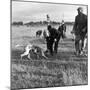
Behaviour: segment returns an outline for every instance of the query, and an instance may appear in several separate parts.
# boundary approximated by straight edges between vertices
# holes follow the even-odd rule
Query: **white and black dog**
[[[45,59],[49,59],[45,56],[44,51],[44,50],[38,46],[30,44],[29,44],[25,47],[25,51],[22,55],[21,53],[21,59],[25,56],[27,56],[29,60],[30,58],[32,61],[30,51],[32,51],[36,54],[38,58],[41,56],[45,58]],[[16,45],[16,47],[22,46],[20,45]]]
[[[37,32],[36,30],[36,37],[39,36],[40,37],[42,33],[42,30],[38,30]]]

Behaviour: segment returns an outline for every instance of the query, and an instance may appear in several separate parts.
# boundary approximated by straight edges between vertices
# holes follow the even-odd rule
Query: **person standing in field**
[[[47,13],[46,18],[47,16],[47,26],[50,25],[50,17]]]
[[[62,39],[66,38],[66,33],[65,35],[66,30],[66,26],[63,19],[62,22],[61,22],[59,27],[58,30],[61,34]]]
[[[83,54],[83,50],[84,42],[87,32],[87,17],[84,13],[83,15],[83,9],[84,8],[80,7],[76,10],[78,11],[78,15],[75,17],[75,21],[73,29],[73,31],[72,31],[75,35],[75,45],[76,55],[82,55]]]
[[[46,48],[47,46],[46,52],[49,52],[49,38],[50,40],[49,36],[50,34],[48,30],[48,25],[50,25],[50,18],[48,14],[46,15],[47,23],[47,30],[44,30],[44,36],[46,40]]]

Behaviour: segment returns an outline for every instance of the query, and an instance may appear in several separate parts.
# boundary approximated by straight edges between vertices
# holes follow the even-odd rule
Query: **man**
[[[47,25],[50,25],[51,19],[50,21],[50,17],[47,13],[46,18],[47,16]]]
[[[49,35],[46,35],[47,48],[46,52],[49,51],[52,56],[53,54],[53,50],[56,54],[57,53],[58,43],[60,38],[60,34],[59,33],[57,29],[56,31],[56,29],[51,27],[50,23],[51,21],[49,15],[45,16],[47,17],[47,28],[48,32],[47,30],[48,34]],[[53,44],[54,46],[54,51],[53,48]]]
[[[46,17],[47,21],[47,30],[44,30],[44,34],[43,32],[44,37],[46,40],[47,45],[47,49],[46,52],[49,52],[50,51],[49,46],[49,36],[50,34],[48,30],[48,26],[50,25],[50,17],[47,13]]]
[[[75,23],[73,29],[73,31],[75,35],[75,43],[76,55],[82,55],[83,53],[84,40],[87,33],[87,17],[84,13],[83,15],[83,11],[82,7],[80,7],[77,9],[78,13],[78,14],[75,18]]]
[[[53,44],[54,46],[54,52],[57,53],[58,44],[60,37],[60,32],[54,28],[51,27],[51,25],[48,25],[49,36],[48,39],[47,43],[47,47],[49,50],[51,55],[53,55]],[[54,44],[55,42],[55,46]]]
[[[61,22],[59,27],[58,30],[60,33],[61,31],[61,36],[64,40],[65,36],[66,38],[65,34],[66,30],[66,26],[64,22],[64,20],[61,21],[63,22]]]

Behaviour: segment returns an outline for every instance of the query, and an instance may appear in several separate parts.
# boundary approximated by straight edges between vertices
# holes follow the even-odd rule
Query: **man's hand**
[[[82,29],[82,32],[85,32],[86,31],[86,27]]]
[[[54,39],[55,43],[57,40],[58,39]]]

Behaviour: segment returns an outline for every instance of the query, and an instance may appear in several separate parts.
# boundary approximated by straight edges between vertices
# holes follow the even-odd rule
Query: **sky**
[[[53,3],[55,4],[49,3],[41,3],[37,2],[39,3],[35,2],[26,2],[12,1],[12,22],[15,21],[21,21],[26,22],[35,21],[33,22],[38,21],[42,21],[47,20],[46,17],[47,13],[50,17],[51,21],[56,21],[61,22],[63,18],[64,21],[68,21],[73,22],[75,19],[76,14],[77,16],[77,9],[78,7],[82,7],[83,9],[83,13],[87,14],[87,6],[83,5],[78,5],[62,4],[57,4]]]

